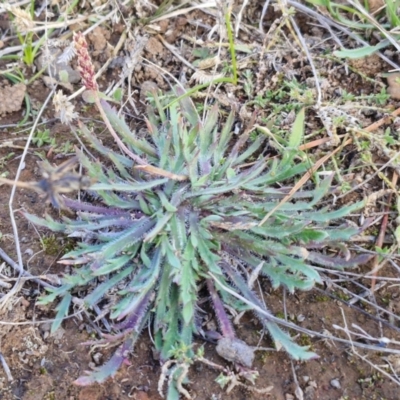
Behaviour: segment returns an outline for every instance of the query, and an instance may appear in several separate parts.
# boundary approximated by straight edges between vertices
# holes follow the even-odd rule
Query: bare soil
[[[44,290],[36,284],[28,281],[1,315],[0,334],[0,352],[10,368],[14,381],[9,382],[4,370],[0,368],[0,400],[96,400],[161,399],[157,387],[162,367],[153,355],[153,346],[146,329],[129,360],[130,365],[124,365],[114,378],[101,385],[79,388],[72,383],[85,372],[107,360],[113,348],[92,348],[81,344],[97,336],[93,322],[85,317],[68,317],[54,336],[49,336],[50,322],[41,322],[55,317],[54,309],[37,305],[37,298]],[[374,369],[343,344],[299,334],[296,342],[309,346],[320,355],[318,359],[304,363],[294,362],[295,374],[307,400],[396,400],[400,398],[399,387]],[[330,332],[345,338],[343,334],[333,330],[332,325],[356,324],[377,337],[381,335],[400,340],[399,332],[381,325],[366,314],[375,312],[364,303],[356,303],[356,309],[343,304],[350,299],[340,291],[321,286],[318,290],[287,295],[286,304],[288,318],[304,327],[319,332]],[[191,368],[189,391],[192,397],[200,400],[217,399],[245,400],[269,398],[279,400],[295,399],[296,383],[289,358],[282,352],[257,351],[254,367],[259,373],[255,388],[273,387],[269,395],[256,393],[244,388],[236,388],[228,395],[214,381],[220,373],[202,364],[196,364]],[[68,244],[61,235],[52,236],[52,245],[45,248],[39,238],[49,238],[49,231],[31,226],[17,211],[16,218],[25,269],[32,274],[44,278],[52,275],[61,276],[66,270],[56,263]],[[333,74],[325,73],[329,82],[325,95],[332,100],[336,89],[343,88],[356,95],[378,93],[382,88],[354,73],[345,76],[343,67],[326,61],[319,63],[333,69]],[[6,172],[10,178],[15,176],[27,133],[17,134],[15,128],[0,128],[0,160],[7,160],[0,164],[0,173]],[[206,29],[192,25],[189,20],[198,20],[203,24],[212,26],[215,20],[206,14],[195,11],[187,19],[173,18],[167,25],[160,23],[161,31],[168,43],[177,43],[184,34],[194,37],[205,35]],[[112,29],[99,27],[88,37],[95,65],[100,68],[110,55],[106,43],[116,45],[123,27],[116,25]],[[144,57],[158,64],[175,76],[188,71],[165,47],[155,35],[145,44]],[[11,190],[1,185],[0,196],[0,246],[13,260],[17,261],[12,227],[10,223],[8,204]],[[40,148],[31,147],[20,181],[37,181],[40,177],[37,152],[56,165],[69,157],[46,145]],[[144,82],[154,82],[161,90],[169,90],[169,86],[160,71],[143,64],[136,69],[132,77],[132,89],[139,112],[143,111],[141,88]],[[272,342],[249,312],[236,327],[239,337],[251,346],[272,347]],[[13,206],[39,216],[57,213],[30,189],[18,189]],[[78,144],[74,136],[54,118],[54,111],[50,105],[45,113],[46,125],[58,146],[70,139],[72,144]],[[273,291],[268,281],[260,280],[266,306],[276,313],[283,314],[283,290]],[[400,311],[398,288],[392,287],[380,290],[376,300],[383,307],[390,307],[395,314]],[[249,65],[256,78],[259,91],[263,92],[267,86],[273,87],[275,73],[262,71],[256,56]],[[242,122],[245,126],[250,110],[242,110],[244,92],[232,89],[232,93],[222,93],[214,98],[228,106],[233,93],[237,110],[242,112]],[[39,108],[49,91],[40,79],[27,88],[35,109]],[[197,339],[196,346],[205,345],[205,356],[213,362],[223,365],[229,364],[217,355],[214,344]],[[287,52],[281,63],[296,69],[295,74],[306,81],[310,74],[302,70],[303,60],[290,59]],[[103,90],[120,75],[122,67],[110,67],[98,82]],[[74,102],[82,117],[92,119],[96,118],[91,107],[86,105],[78,98]],[[22,117],[21,110],[0,118],[0,126],[18,123]],[[376,365],[384,365],[384,353],[374,354],[356,350]],[[378,111],[362,116],[365,126],[379,119],[382,114]],[[138,129],[143,125],[143,119],[132,111],[130,123]],[[251,30],[245,36],[248,44],[260,44]],[[266,31],[278,16],[271,13],[265,18]],[[191,50],[188,44],[181,52],[192,63]],[[14,271],[7,267],[2,271],[11,278],[17,277]],[[321,122],[311,117],[309,125],[321,128]],[[313,34],[306,20],[301,28],[308,34]],[[356,149],[352,147],[343,157],[354,157]],[[369,265],[356,269],[358,273],[369,272]],[[341,284],[356,293],[357,289],[350,283]],[[396,273],[388,268],[384,275],[396,277]],[[259,122],[269,111],[259,110]],[[379,183],[372,181],[369,191],[374,191]],[[361,191],[354,194],[357,200],[365,194]],[[106,134],[98,132],[105,141],[110,141]],[[210,311],[210,324],[216,324]],[[249,6],[247,19],[251,20],[251,10]],[[384,68],[378,61],[378,71]]]

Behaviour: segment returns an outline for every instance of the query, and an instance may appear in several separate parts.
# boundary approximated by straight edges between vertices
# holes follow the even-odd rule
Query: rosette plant
[[[64,205],[76,211],[76,219],[63,217],[61,221],[29,215],[29,219],[35,223],[79,239],[76,249],[64,255],[60,262],[74,266],[73,274],[63,276],[62,285],[41,298],[41,302],[46,304],[59,299],[57,316],[53,328],[57,328],[67,314],[73,296],[84,293],[82,304],[88,309],[97,306],[109,314],[113,332],[100,339],[120,344],[117,351],[104,366],[78,379],[77,383],[83,385],[101,381],[113,374],[127,358],[144,326],[151,324],[156,349],[163,364],[175,357],[190,360],[194,358],[193,339],[202,332],[198,301],[208,294],[220,325],[221,337],[234,340],[235,334],[225,307],[239,311],[257,309],[255,313],[275,344],[296,360],[307,360],[316,355],[307,348],[300,346],[271,318],[260,296],[250,289],[249,276],[256,274],[268,278],[275,289],[282,285],[290,291],[310,289],[321,280],[315,265],[342,268],[357,264],[363,258],[342,256],[345,242],[359,230],[346,224],[342,217],[361,207],[362,203],[331,211],[319,204],[331,187],[332,175],[320,182],[313,190],[298,192],[294,198],[275,210],[265,223],[260,222],[290,191],[280,183],[294,181],[295,177],[309,170],[309,161],[301,157],[298,148],[303,136],[304,112],[300,113],[295,123],[286,148],[277,156],[271,156],[266,150],[266,137],[261,134],[252,140],[249,131],[235,137],[233,126],[236,115],[232,111],[221,124],[217,105],[212,106],[203,122],[192,102],[181,90],[176,90],[177,99],[167,106],[156,94],[152,94],[152,106],[147,109],[147,134],[138,137],[106,102],[101,103],[109,121],[129,151],[135,154],[135,160],[107,147],[82,125],[82,132],[102,162],[85,152],[78,151],[78,157],[88,176],[95,182],[88,190],[92,203],[65,198]],[[176,398],[183,382],[182,370],[170,368],[168,399]],[[334,250],[328,253],[321,250],[328,245]]]

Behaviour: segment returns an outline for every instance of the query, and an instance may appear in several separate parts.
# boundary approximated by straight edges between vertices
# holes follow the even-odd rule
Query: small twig
[[[356,296],[352,296],[354,297],[348,301],[348,303],[353,305],[355,304],[363,298],[367,297],[371,295],[371,290],[365,290],[365,291],[361,293]],[[383,281],[381,281],[375,286],[375,290],[378,290],[387,285],[387,282]],[[372,278],[373,280],[373,277]]]
[[[305,333],[313,337],[327,338],[342,343],[349,344],[352,342],[338,337],[334,337],[321,333],[304,328],[295,324],[276,317],[272,314],[255,304],[248,300],[244,297],[238,293],[231,289],[225,285],[213,274],[210,271],[208,274],[212,277],[219,287],[236,298],[240,300],[246,304],[252,307],[253,310],[265,316],[269,320],[276,323],[303,333]],[[400,354],[400,350],[383,348],[362,343],[356,343],[356,346],[362,348],[379,352],[384,352],[396,354]]]
[[[29,135],[23,152],[21,158],[15,178],[16,183],[19,179],[20,175],[25,164],[25,159],[29,149],[30,144],[36,129],[36,127],[42,115],[55,91],[55,85],[44,102],[37,115],[34,123],[32,127]],[[15,239],[15,244],[18,258],[19,270],[19,278],[23,275],[23,266],[22,255],[20,245],[18,229],[15,219],[14,214],[13,203],[17,186],[15,183],[12,187],[8,205],[9,205],[9,209],[12,228]],[[7,298],[11,297],[18,289],[18,280],[10,292],[7,293]]]
[[[385,214],[382,219],[382,223],[378,237],[376,241],[376,247],[382,249],[383,244],[388,224],[388,219],[389,215]],[[378,266],[379,262],[379,255],[376,255],[372,263],[372,269],[371,273],[372,273],[371,290],[372,294],[375,290],[376,278],[379,270]],[[385,208],[385,212],[389,212],[391,205],[393,192],[390,192],[387,204]],[[398,175],[394,170],[392,178],[392,184],[395,188],[398,180]]]
[[[383,117],[379,120],[365,128],[363,130],[368,132],[372,132],[379,128],[381,126],[385,124],[388,124],[392,122],[392,119],[400,115],[400,107],[399,107],[389,115]]]
[[[15,270],[20,273],[19,280],[24,277],[33,281],[44,287],[49,289],[56,290],[56,287],[55,287],[40,279],[35,277],[24,269],[21,270],[20,266],[15,262],[5,253],[3,249],[0,248],[0,257]],[[102,316],[100,319],[106,329],[110,332],[111,328],[107,320]],[[94,305],[93,308],[97,315],[101,316],[101,311],[97,305]],[[82,310],[86,314],[90,322],[90,317],[86,310]],[[80,314],[82,311],[80,311],[76,314]],[[73,299],[77,299],[74,296]],[[97,327],[94,326],[96,330]]]
[[[0,361],[7,376],[9,382],[13,381],[13,378],[10,370],[7,363],[6,362],[5,358],[3,356],[1,352],[0,354]]]
[[[125,153],[133,160],[137,163],[141,165],[147,165],[147,163],[138,156],[130,151],[122,141],[117,134],[111,124],[101,104],[100,99],[97,92],[95,92],[95,103],[106,126],[116,142],[120,149]]]
[[[292,189],[287,196],[284,197],[263,219],[259,224],[261,227],[270,217],[272,215],[283,205],[288,202],[299,189],[309,180],[313,173],[315,173],[321,165],[325,162],[335,154],[343,149],[347,145],[352,142],[352,139],[348,139],[333,151],[320,159],[313,165],[311,169],[306,172],[299,180]]]
[[[347,326],[347,322],[344,313],[343,309],[341,307],[341,311],[345,327],[346,328],[342,328],[338,326],[336,326],[336,328],[344,331],[348,337],[351,344],[352,349],[353,353],[364,361],[366,362],[372,367],[377,370],[395,383],[400,386],[400,382],[394,378],[388,373],[378,366],[374,364],[365,357],[358,353],[356,349],[355,348],[350,332]]]
[[[379,323],[386,325],[387,327],[396,331],[400,332],[399,328],[389,322],[369,313],[361,308],[353,304],[348,302],[333,294],[318,288],[314,289],[318,291],[337,301],[342,303],[350,308],[351,308]],[[333,285],[344,292],[346,294],[351,295],[355,298],[359,297],[359,300],[361,300],[368,304],[369,306],[374,307],[390,316],[400,320],[400,317],[399,317],[387,310],[369,301],[362,297],[357,295],[341,286],[337,285],[336,283],[332,282]]]
[[[185,65],[191,69],[195,71],[197,70],[191,63],[186,60],[183,56],[179,54],[178,50],[173,46],[168,43],[161,35],[157,35],[157,37],[168,50],[178,59]]]

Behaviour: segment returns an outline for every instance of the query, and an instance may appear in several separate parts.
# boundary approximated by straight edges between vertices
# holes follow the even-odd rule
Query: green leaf
[[[59,74],[60,82],[64,83],[68,83],[69,82],[68,77],[69,79],[69,75],[67,71],[65,70],[61,70],[57,73]]]
[[[329,0],[306,0],[307,2],[312,4],[316,6],[328,7],[329,3]]]
[[[326,209],[320,210],[317,212],[305,212],[301,214],[302,218],[306,218],[315,222],[328,222],[345,216],[364,207],[365,205],[365,201],[361,201],[348,206],[330,212],[326,212]]]
[[[117,270],[123,267],[132,259],[132,255],[124,255],[120,257],[119,257],[109,260],[101,267],[100,268],[93,271],[93,275],[95,276],[99,276],[108,274]]]
[[[68,310],[72,300],[72,297],[70,293],[66,293],[61,301],[56,308],[57,312],[58,311],[54,321],[53,322],[51,328],[51,334],[53,334],[60,327],[63,320],[68,314]]]
[[[112,95],[113,99],[119,103],[122,101],[123,96],[123,92],[122,88],[117,88]]]
[[[162,217],[158,219],[156,224],[154,228],[146,235],[145,236],[143,240],[145,242],[151,242],[161,231],[166,225],[172,217],[173,217],[174,213],[167,213],[162,216]]]
[[[180,299],[183,305],[182,313],[185,324],[189,324],[194,318],[195,304],[197,299],[196,280],[197,276],[196,272],[193,267],[194,256],[194,252],[192,247],[191,242],[188,242],[184,254],[184,260],[182,264],[182,271],[180,285]]]
[[[302,242],[306,244],[310,242],[320,242],[325,240],[330,235],[325,231],[318,230],[312,229],[305,229],[300,232],[295,233],[292,237],[296,240],[300,240]]]
[[[24,216],[31,222],[36,225],[43,226],[53,231],[54,232],[65,232],[66,228],[66,224],[57,222],[53,220],[50,216],[46,214],[45,219],[37,217],[37,216],[27,213],[23,213]]]
[[[94,305],[113,287],[119,282],[133,272],[133,267],[128,267],[123,270],[111,278],[99,285],[88,295],[84,298],[84,302],[88,307],[92,307]]]
[[[162,205],[165,209],[165,210],[169,212],[174,213],[177,211],[177,208],[170,203],[167,198],[164,192],[160,190],[157,190],[156,192],[160,199]]]
[[[302,143],[304,135],[304,127],[305,113],[305,109],[303,108],[297,115],[292,127],[291,133],[289,139],[289,147],[297,149]]]
[[[308,360],[318,358],[317,354],[308,350],[310,346],[300,346],[296,344],[290,336],[281,329],[279,328],[278,324],[266,322],[265,324],[274,341],[276,342],[278,349],[280,344],[295,360]]]
[[[354,49],[346,49],[335,51],[334,50],[333,55],[339,58],[343,58],[356,59],[363,58],[373,54],[381,49],[389,46],[390,44],[389,40],[385,39],[374,46],[365,46],[360,48]]]
[[[120,182],[100,183],[96,183],[92,185],[89,189],[94,191],[105,190],[117,191],[138,192],[148,190],[155,187],[160,186],[169,181],[166,177],[162,179],[158,179],[146,182],[132,182],[126,183]]]
[[[281,264],[294,273],[301,273],[310,280],[314,281],[318,283],[322,283],[320,276],[317,270],[300,259],[296,259],[292,257],[289,257],[285,255],[278,255],[274,258],[279,261]]]
[[[143,139],[137,139],[135,134],[130,130],[124,119],[119,116],[118,115],[115,109],[110,106],[107,102],[102,100],[101,103],[104,110],[113,127],[135,150],[137,152],[140,154],[144,153],[151,157],[157,157],[157,152],[150,143]]]
[[[149,218],[145,218],[142,220],[136,221],[131,228],[125,230],[121,232],[117,238],[103,246],[100,254],[103,259],[107,260],[115,255],[119,254],[127,248],[142,239],[145,234],[155,225],[155,221]]]

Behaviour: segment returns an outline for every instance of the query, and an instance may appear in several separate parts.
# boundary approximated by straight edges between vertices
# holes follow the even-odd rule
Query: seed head
[[[88,52],[88,46],[86,41],[84,37],[81,32],[77,32],[79,33],[74,33],[73,39],[78,63],[78,69],[80,73],[84,86],[89,90],[97,91],[98,87],[96,82],[93,63]]]
[[[6,4],[4,4],[3,7],[5,10],[11,12],[14,16],[15,17],[13,22],[16,28],[19,33],[29,32],[31,30],[35,27],[35,23],[32,18],[31,14],[24,10],[24,9]]]
[[[63,94],[60,89],[53,97],[53,103],[57,115],[60,119],[62,123],[67,125],[72,122],[72,120],[78,118],[78,113],[74,111],[74,105],[68,100],[67,96]]]

